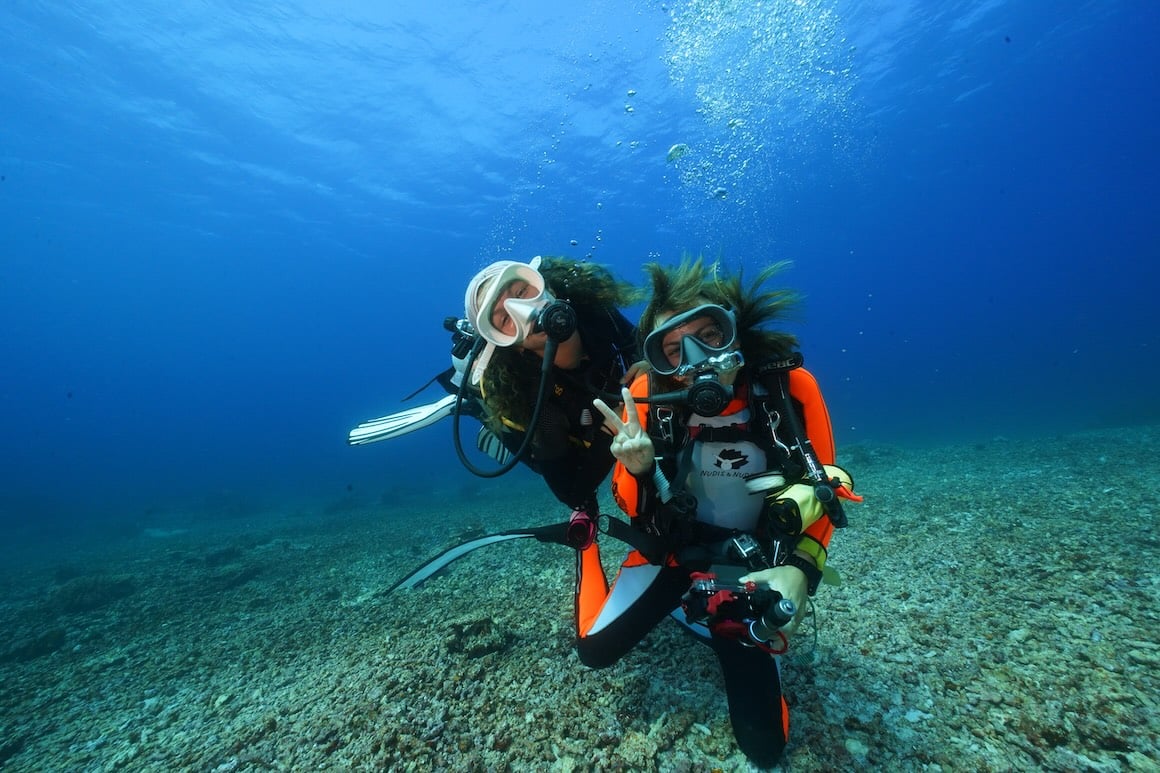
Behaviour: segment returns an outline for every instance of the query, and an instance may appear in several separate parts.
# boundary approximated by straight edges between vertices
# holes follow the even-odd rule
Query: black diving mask
[[[646,337],[644,344],[644,356],[656,374],[680,378],[709,370],[719,372],[737,369],[742,363],[740,353],[732,349],[736,341],[736,323],[732,311],[716,304],[704,304],[670,318]]]

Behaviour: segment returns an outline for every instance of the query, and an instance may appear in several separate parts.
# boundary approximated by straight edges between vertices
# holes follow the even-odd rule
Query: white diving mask
[[[465,298],[466,316],[476,332],[488,343],[478,357],[472,373],[471,383],[479,383],[496,347],[509,347],[523,343],[526,338],[534,333],[540,312],[556,300],[546,288],[544,278],[537,270],[542,258],[538,256],[529,262],[501,261],[490,265],[475,275],[468,287]],[[515,326],[515,333],[506,333],[498,329],[493,322],[496,307],[501,301],[504,310]],[[527,287],[523,297],[511,297],[500,300],[504,292],[515,282],[524,282]]]

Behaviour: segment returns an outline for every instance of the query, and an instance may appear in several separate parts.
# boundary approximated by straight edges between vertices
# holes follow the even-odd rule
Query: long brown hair
[[[726,274],[718,260],[707,264],[703,257],[685,254],[677,267],[667,267],[655,262],[643,266],[652,287],[651,297],[642,315],[638,329],[642,345],[645,337],[657,327],[659,315],[680,313],[705,303],[717,304],[733,311],[736,319],[740,349],[750,364],[788,357],[799,346],[796,336],[787,332],[768,329],[770,324],[790,318],[801,302],[800,294],[788,288],[764,288],[765,284],[791,265],[788,261],[779,261],[761,269],[752,283],[745,284],[742,269]]]

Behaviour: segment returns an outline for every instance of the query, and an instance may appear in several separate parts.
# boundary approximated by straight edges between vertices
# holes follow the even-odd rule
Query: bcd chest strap
[[[746,398],[749,408],[749,420],[725,427],[689,426],[692,411],[686,406],[655,403],[649,405],[646,430],[652,439],[664,473],[674,482],[683,481],[688,473],[689,447],[693,441],[714,442],[754,442],[765,452],[769,469],[778,469],[789,480],[805,480],[814,484],[816,495],[836,528],[847,526],[847,519],[840,500],[834,492],[835,484],[828,477],[807,435],[801,418],[802,406],[790,393],[789,372],[804,365],[800,352],[789,357],[760,364],[750,372],[750,377],[764,388],[765,394],[759,394],[742,379],[738,385],[738,397]],[[654,393],[650,380],[650,393]]]
[[[674,480],[682,480],[688,471],[673,469],[675,462],[693,441],[729,443],[749,442],[758,445],[766,454],[768,463],[780,470],[788,477],[798,477],[802,466],[793,462],[787,445],[778,439],[775,428],[781,420],[775,418],[771,425],[770,417],[781,415],[775,401],[780,404],[778,393],[760,394],[750,384],[751,375],[737,379],[734,399],[744,400],[748,408],[748,419],[725,426],[688,425],[693,412],[687,405],[650,402],[646,430],[653,442],[657,457],[664,463],[666,473]],[[657,392],[650,382],[650,394]],[[800,365],[800,357],[795,361]]]

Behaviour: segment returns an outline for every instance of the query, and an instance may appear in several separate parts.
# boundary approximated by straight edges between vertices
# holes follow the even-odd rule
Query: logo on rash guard
[[[713,463],[715,467],[731,470],[735,470],[745,466],[748,462],[748,456],[736,449],[726,449],[719,453]]]

